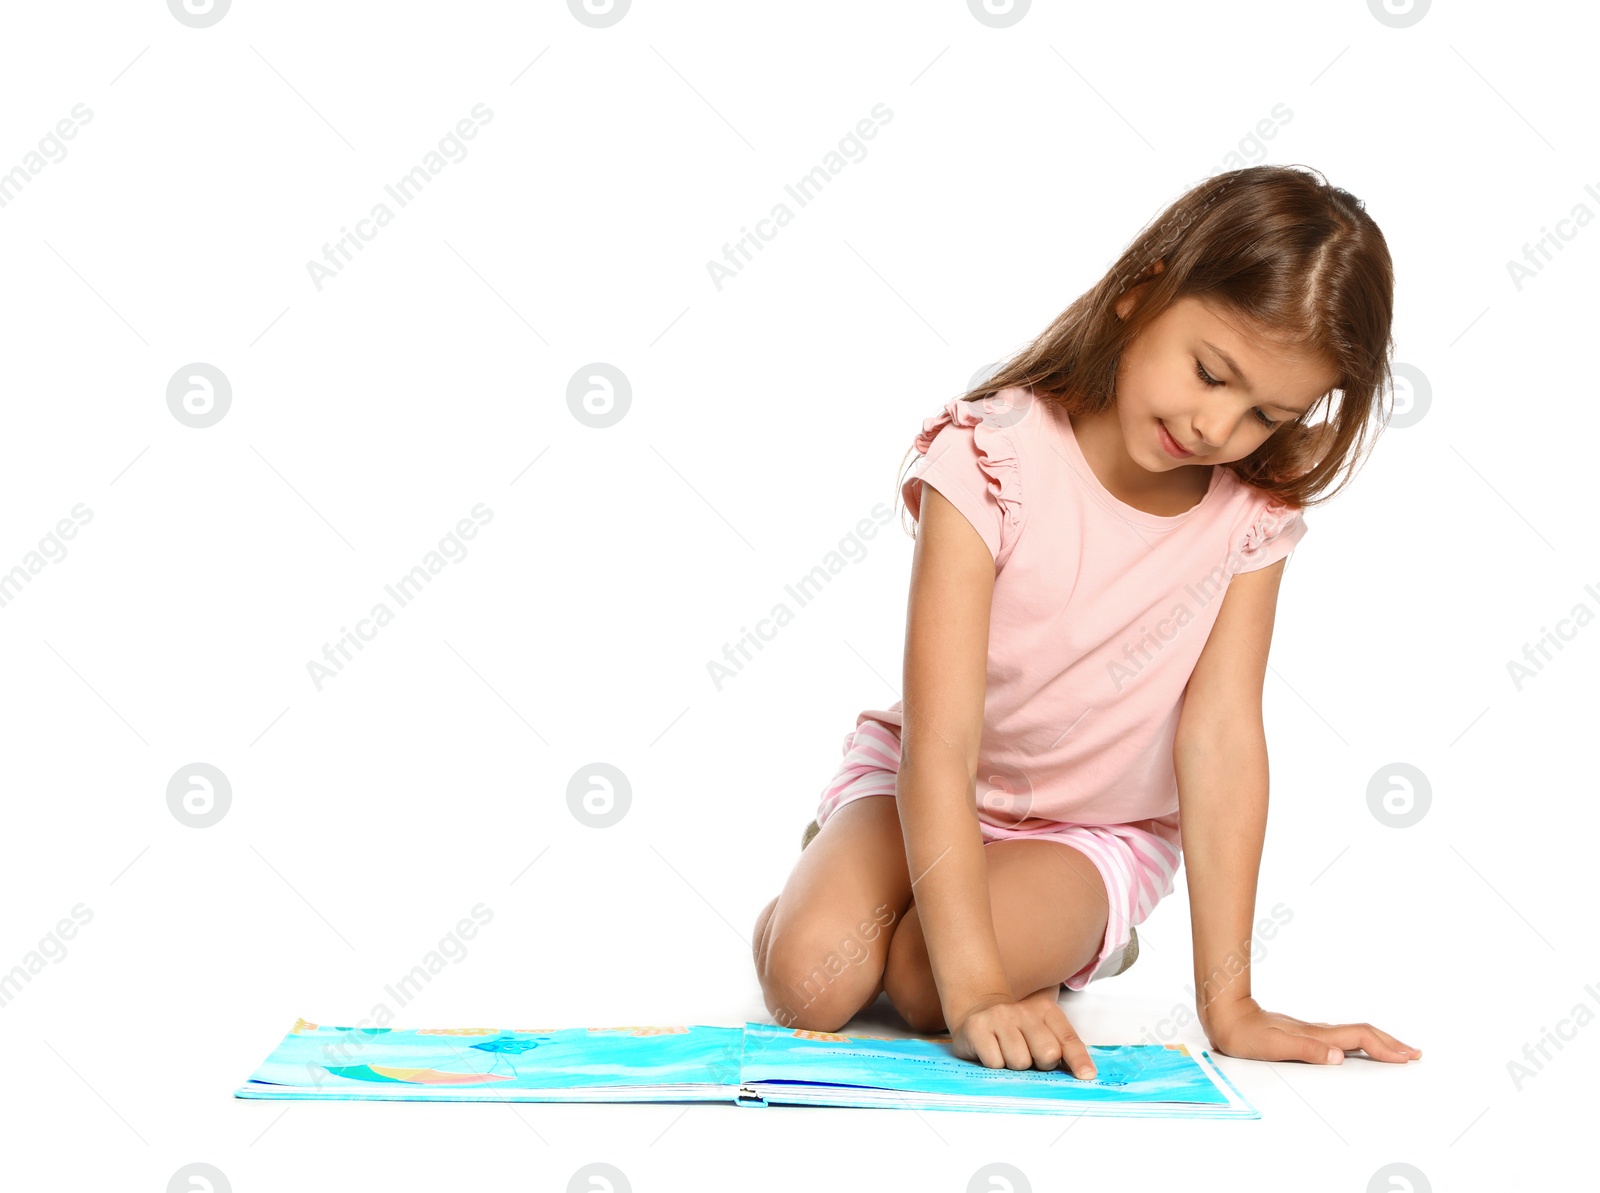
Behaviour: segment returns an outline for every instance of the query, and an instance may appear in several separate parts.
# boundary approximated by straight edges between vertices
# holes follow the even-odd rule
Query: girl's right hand
[[[1055,1069],[1064,1059],[1068,1070],[1081,1080],[1092,1080],[1097,1072],[1086,1047],[1053,997],[1029,997],[1019,1002],[1007,996],[993,996],[973,1004],[951,1024],[951,1037],[954,1053],[963,1059],[976,1060],[988,1067]]]

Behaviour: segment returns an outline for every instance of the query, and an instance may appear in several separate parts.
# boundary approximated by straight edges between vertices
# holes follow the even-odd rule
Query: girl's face
[[[1214,465],[1239,460],[1251,454],[1281,425],[1300,416],[1337,385],[1337,372],[1328,361],[1286,354],[1286,350],[1249,333],[1243,325],[1203,298],[1185,295],[1154,320],[1125,351],[1119,363],[1115,405],[1128,453],[1133,461],[1149,472],[1171,471],[1191,465]],[[1131,306],[1132,296],[1125,296],[1117,306],[1122,317]]]

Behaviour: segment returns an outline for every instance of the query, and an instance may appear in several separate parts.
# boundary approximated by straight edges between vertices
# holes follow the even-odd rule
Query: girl
[[[996,1068],[1067,1067],[1081,1079],[1095,1075],[1090,1056],[1057,1002],[1059,991],[1122,972],[1138,953],[1134,928],[1172,888],[1182,850],[1190,892],[1197,1014],[1212,1047],[1234,1057],[1340,1064],[1347,1049],[1397,1063],[1421,1054],[1370,1024],[1310,1023],[1265,1010],[1250,995],[1251,926],[1269,791],[1261,706],[1264,673],[1285,557],[1308,530],[1301,513],[1355,458],[1388,377],[1393,275],[1385,238],[1357,198],[1298,167],[1255,166],[1214,176],[1180,198],[1136,239],[1103,279],[997,373],[926,421],[913,446],[923,465],[900,489],[916,522],[901,701],[860,714],[783,890],[757,917],[753,949],[767,1007],[779,1024],[832,1032],[884,992],[914,1032],[948,1032],[956,1055]]]

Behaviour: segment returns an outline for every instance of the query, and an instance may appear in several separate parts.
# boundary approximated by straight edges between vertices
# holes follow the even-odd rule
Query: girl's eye
[[[1208,386],[1219,386],[1225,384],[1220,380],[1212,377],[1205,369],[1197,357],[1195,360],[1197,376]],[[1275,428],[1281,420],[1272,420],[1265,415],[1261,408],[1257,407],[1253,412],[1260,423],[1269,429]]]

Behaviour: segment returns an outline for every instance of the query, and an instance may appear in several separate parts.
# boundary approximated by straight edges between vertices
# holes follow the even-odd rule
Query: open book
[[[469,1028],[401,1029],[322,1026],[301,1019],[238,1091],[237,1098],[600,1102],[725,1101],[747,1106],[777,1104],[1166,1117],[1261,1117],[1203,1052],[1193,1056],[1184,1045],[1088,1046],[1098,1075],[1082,1081],[1063,1068],[1051,1070],[992,1068],[955,1056],[948,1036],[899,1038],[806,1031],[750,1022],[741,1027],[699,1025],[530,1029]]]

